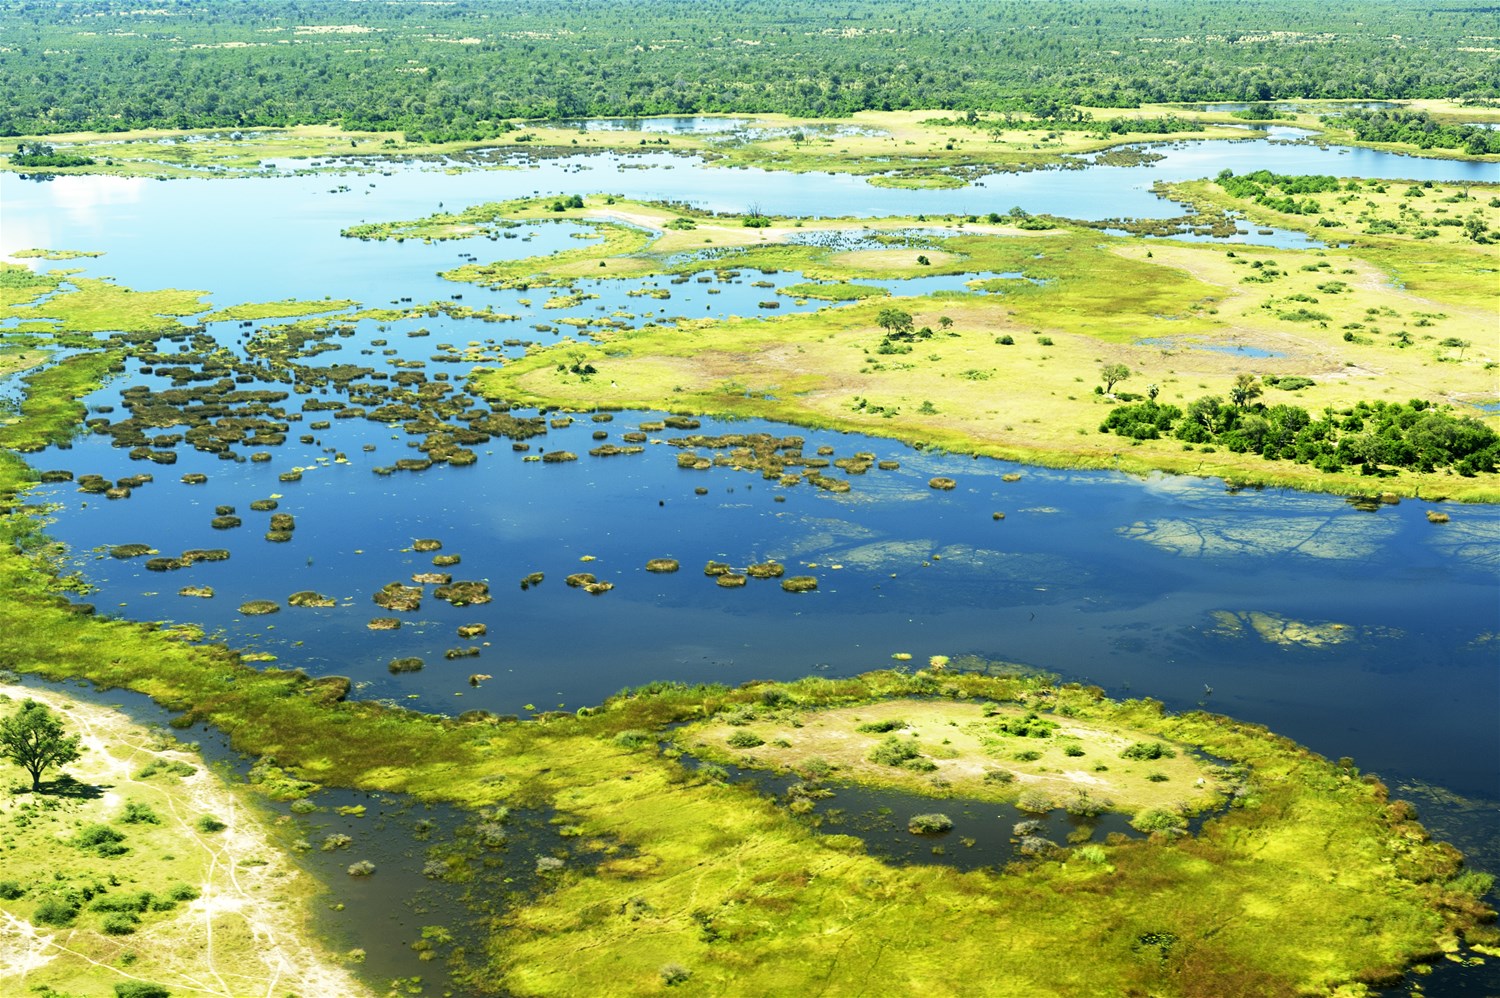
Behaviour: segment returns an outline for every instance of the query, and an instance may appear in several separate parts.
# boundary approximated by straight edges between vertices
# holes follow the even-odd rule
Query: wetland
[[[554,993],[627,975],[632,990],[719,982],[772,991],[787,983],[772,919],[806,928],[794,963],[845,982],[898,923],[854,933],[828,906],[863,898],[862,917],[920,921],[948,944],[964,930],[946,905],[1022,904],[1005,924],[1015,938],[1117,954],[1090,978],[1054,980],[1057,964],[1017,964],[1034,993],[1077,993],[1113,980],[1225,987],[1224,968],[1253,966],[1261,990],[1393,984],[1415,959],[1438,959],[1428,995],[1491,979],[1480,905],[1500,851],[1486,818],[1500,794],[1494,722],[1500,485],[1493,467],[1320,467],[1200,440],[1100,432],[1124,406],[1228,398],[1246,373],[1263,401],[1321,412],[1421,398],[1460,425],[1494,433],[1493,251],[1440,216],[1497,221],[1490,165],[1258,139],[1171,142],[1144,164],[987,175],[961,187],[891,188],[850,174],[721,168],[672,152],[504,155],[502,165],[417,160],[256,179],[1,178],[6,250],[49,249],[2,273],[0,330],[16,350],[16,405],[4,431],[11,488],[7,668],[135,687],[285,771],[323,814],[358,805],[313,783],[457,804],[449,850],[391,849],[409,884],[502,869],[519,886],[482,913],[451,891],[405,926],[409,957],[382,956],[377,978],[455,994],[494,980],[513,993]],[[1348,868],[1358,881],[1297,905],[1301,938],[1325,938],[1341,957],[1270,946],[1265,930],[1211,943],[1213,906],[1239,905],[1266,927],[1289,911],[1245,902]],[[1309,217],[1251,202],[1204,178],[1256,169],[1278,176],[1337,175],[1350,202]],[[389,930],[371,898],[400,894],[384,853],[367,879],[328,869],[348,948]],[[1227,217],[1230,236],[1125,237],[1080,223],[1183,217],[1185,204]],[[1165,876],[1200,902],[1170,925],[1132,889]],[[1119,930],[1092,930],[1046,899],[1075,891],[1118,909]],[[1469,856],[1471,870],[1418,835],[1397,788]],[[916,947],[907,972],[926,981],[965,957]],[[923,861],[873,844],[883,808]],[[936,750],[871,761],[877,746],[913,735]],[[661,126],[671,134],[724,134],[712,118]],[[1358,939],[1340,919],[1379,893]],[[1258,849],[1286,864],[1275,876],[1240,863]],[[1083,831],[1060,818],[1068,803],[1100,820]],[[40,564],[93,616],[69,613]],[[1159,746],[1151,760],[1121,759],[1134,744]],[[1131,376],[1094,390],[1112,362]],[[580,957],[564,979],[555,946]],[[1321,820],[1341,844],[1314,846]],[[796,777],[767,791],[762,770]],[[1405,858],[1375,872],[1382,848]]]

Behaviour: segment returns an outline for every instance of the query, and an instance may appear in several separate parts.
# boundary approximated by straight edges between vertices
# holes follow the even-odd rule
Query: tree
[[[1247,373],[1240,373],[1236,378],[1234,385],[1230,390],[1230,397],[1235,407],[1242,409],[1252,401],[1261,395],[1263,390],[1255,376]]]
[[[66,735],[61,721],[46,705],[26,698],[18,711],[0,722],[0,755],[28,771],[33,779],[32,792],[40,791],[42,773],[51,767],[64,765],[78,759],[81,754],[80,737]]]
[[[1111,393],[1115,384],[1130,377],[1132,373],[1128,367],[1121,363],[1105,364],[1101,369],[1100,374],[1104,384],[1105,393]]]
[[[900,309],[894,308],[884,308],[877,314],[876,323],[887,331],[887,335],[910,334],[914,327],[914,321],[911,314]]]

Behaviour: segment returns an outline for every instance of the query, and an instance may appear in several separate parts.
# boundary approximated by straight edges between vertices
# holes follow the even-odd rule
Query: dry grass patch
[[[1010,801],[1029,791],[1045,791],[1059,807],[1083,790],[1093,798],[1113,801],[1112,809],[1132,814],[1154,809],[1198,811],[1217,800],[1215,775],[1186,746],[1164,742],[1124,726],[1029,712],[1023,707],[900,699],[853,707],[758,718],[749,724],[733,724],[720,718],[692,728],[687,743],[697,752],[769,769],[800,772],[810,759],[823,759],[833,767],[833,778],[861,784]],[[916,750],[916,766],[880,762],[883,745],[904,745]],[[1139,743],[1159,746],[1158,758],[1128,758],[1121,755]],[[1012,775],[1005,783],[989,775],[999,769]]]

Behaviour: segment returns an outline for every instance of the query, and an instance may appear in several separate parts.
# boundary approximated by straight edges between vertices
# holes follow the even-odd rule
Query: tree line
[[[1143,102],[1264,101],[1297,98],[1500,98],[1491,55],[1465,39],[1493,33],[1492,17],[1479,7],[1414,5],[1393,0],[1274,0],[1248,5],[1172,0],[1149,5],[1065,0],[932,1],[915,8],[898,0],[847,0],[818,4],[780,0],[467,0],[441,4],[335,4],[287,0],[170,0],[144,5],[124,0],[19,0],[0,6],[0,135],[41,135],[82,129],[112,131],[149,127],[237,129],[315,123],[404,132],[414,139],[484,139],[505,131],[505,120],[716,112],[843,116],[857,111],[938,107],[982,111],[1019,110],[1040,98],[1059,106],[1136,106]]]

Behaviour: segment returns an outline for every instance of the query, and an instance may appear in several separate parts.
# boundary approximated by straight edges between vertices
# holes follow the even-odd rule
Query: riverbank
[[[232,996],[256,993],[359,996],[370,993],[338,961],[315,944],[308,925],[309,907],[319,889],[275,843],[258,810],[207,768],[191,746],[137,724],[115,709],[48,689],[0,683],[0,714],[11,714],[24,699],[44,703],[60,717],[67,733],[81,736],[82,757],[64,768],[67,781],[51,771],[40,793],[19,779],[0,803],[0,823],[6,826],[5,890],[0,895],[0,990],[93,993],[116,985],[155,984],[172,992]],[[79,827],[109,849],[75,844]]]

